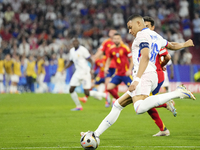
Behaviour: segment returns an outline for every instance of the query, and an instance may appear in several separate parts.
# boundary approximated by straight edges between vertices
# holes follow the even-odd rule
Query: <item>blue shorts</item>
[[[105,78],[100,78],[98,75],[95,79],[95,85],[98,85],[102,83],[105,83]]]
[[[114,74],[116,69],[114,68],[109,68],[108,73],[106,76],[107,77],[112,77]]]
[[[156,88],[152,93],[152,95],[156,95],[159,91],[164,81],[163,81],[159,83],[158,84]]]
[[[111,83],[115,84],[116,85],[121,84],[119,83],[123,82],[129,87],[132,81],[132,76],[121,76],[115,75],[110,82]]]

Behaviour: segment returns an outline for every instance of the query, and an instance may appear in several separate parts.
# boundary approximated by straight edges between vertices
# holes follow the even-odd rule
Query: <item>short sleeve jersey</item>
[[[116,72],[115,74],[119,76],[125,76],[126,71],[129,69],[129,62],[128,58],[131,58],[132,56],[131,52],[129,48],[129,47],[124,44],[122,44],[118,47],[117,48],[114,44],[110,49],[110,51],[108,57],[115,61],[116,65]]]
[[[167,40],[164,39],[158,34],[154,31],[149,30],[151,29],[145,28],[141,30],[143,31],[139,31],[136,36],[135,40],[133,41],[132,48],[132,56],[134,65],[134,69],[137,73],[139,66],[139,64],[141,56],[141,50],[144,48],[149,48],[149,62],[147,67],[145,71],[146,72],[156,71],[156,65],[155,67],[156,57],[159,52],[161,48],[167,46],[168,43]]]
[[[104,52],[106,56],[107,59],[108,57],[109,51],[111,46],[114,45],[114,44],[110,38],[106,40],[105,40],[100,47],[100,50]],[[114,60],[112,60],[110,66],[108,67],[112,68],[116,68],[116,64],[115,64]]]
[[[90,72],[90,67],[89,67],[87,59],[92,56],[90,54],[89,52],[85,47],[80,45],[76,50],[74,47],[70,49],[70,61],[74,61],[73,62],[75,66],[76,72],[82,73],[86,73]]]

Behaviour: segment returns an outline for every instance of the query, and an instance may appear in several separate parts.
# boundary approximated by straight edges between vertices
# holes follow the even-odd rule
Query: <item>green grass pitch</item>
[[[7,94],[0,94],[0,149],[9,150],[22,150],[26,149],[37,150],[58,150],[62,149],[71,150],[81,150],[82,148],[80,144],[80,132],[89,130],[94,131],[109,112],[111,108],[104,108],[104,101],[99,101],[90,97],[87,103],[83,104],[84,111],[72,112],[69,110],[75,107],[75,106],[69,94]],[[171,133],[170,137],[152,137],[152,135],[160,131],[153,121],[147,113],[137,116],[132,105],[131,105],[124,109],[115,124],[111,126],[108,130],[101,135],[101,143],[97,150],[128,150],[132,149],[134,150],[169,149],[167,150],[188,149],[193,150],[200,149],[200,94],[195,94],[197,100],[195,101],[187,99],[181,100],[179,99],[175,100],[176,106],[175,104],[178,113],[177,117],[173,117],[172,113],[164,108],[158,108],[159,113],[164,123]]]

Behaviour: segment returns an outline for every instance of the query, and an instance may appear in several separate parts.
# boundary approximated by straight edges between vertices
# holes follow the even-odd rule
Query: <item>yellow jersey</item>
[[[21,65],[20,61],[16,61],[12,63],[14,64],[13,70],[14,74],[20,76],[21,76]]]
[[[38,70],[38,74],[45,74],[46,72],[45,73],[45,68],[43,67],[44,61],[42,58],[41,60],[39,60],[37,64]]]
[[[12,69],[13,61],[12,60],[6,61],[8,60],[4,60],[5,73],[6,72],[8,74],[12,74]]]
[[[0,60],[0,74],[4,74],[4,61],[2,60]]]
[[[26,72],[27,76],[32,76],[36,74],[35,71],[35,63],[36,65],[35,61],[31,61],[33,62],[28,62]]]
[[[58,66],[57,70],[58,72],[62,72],[64,70],[65,66],[64,59],[63,58],[59,58],[58,61]]]

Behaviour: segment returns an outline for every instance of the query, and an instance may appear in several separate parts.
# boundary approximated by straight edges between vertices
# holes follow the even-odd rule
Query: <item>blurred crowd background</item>
[[[61,0],[0,0],[0,32],[1,38],[0,42],[2,57],[9,53],[13,55],[16,53],[27,56],[32,55],[36,56],[40,55],[41,56],[45,55],[50,62],[52,54],[58,54],[60,50],[64,54],[66,60],[68,59],[67,55],[71,45],[70,40],[74,37],[78,37],[83,45],[90,50],[91,53],[95,53],[98,47],[107,36],[109,30],[115,28],[122,35],[124,42],[130,45],[132,44],[133,38],[127,31],[126,24],[127,17],[134,13],[138,13],[143,16],[150,16],[154,18],[156,22],[156,31],[169,41],[181,42],[193,37],[196,46],[198,49],[200,42],[200,0],[129,0]],[[174,64],[191,64],[192,55],[189,49],[183,49],[185,50],[175,53],[171,52]]]
[[[150,16],[155,19],[156,32],[157,32],[169,41],[182,42],[190,38],[194,39],[195,47],[191,49],[186,48],[176,52],[169,51],[172,57],[173,64],[189,65],[193,63],[200,63],[199,57],[200,35],[200,0],[0,0],[0,59],[3,60],[7,54],[11,54],[12,57],[19,53],[22,65],[28,61],[31,55],[36,61],[39,56],[44,56],[46,66],[52,65],[56,65],[58,59],[62,57],[67,63],[68,59],[69,50],[72,46],[71,39],[77,36],[82,44],[89,50],[91,54],[95,53],[100,45],[108,36],[108,31],[111,29],[116,29],[121,35],[125,43],[131,47],[132,42],[134,38],[130,33],[129,35],[126,25],[127,19],[131,14],[136,13],[140,14],[142,16]]]

